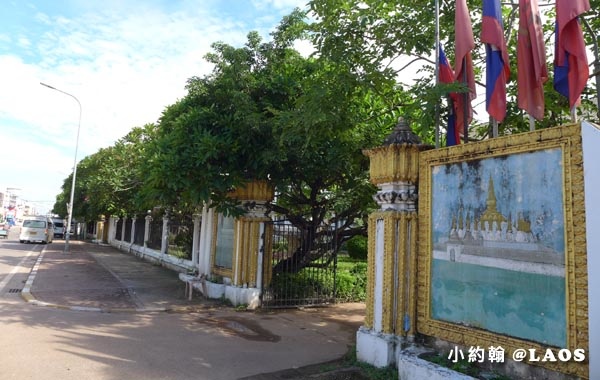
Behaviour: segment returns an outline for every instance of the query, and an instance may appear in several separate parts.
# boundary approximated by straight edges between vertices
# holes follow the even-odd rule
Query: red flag
[[[518,92],[517,99],[519,108],[524,110],[535,119],[540,120],[544,119],[544,99],[543,84],[548,80],[548,74],[546,62],[546,57],[542,26],[537,0],[519,0],[519,25],[517,53],[517,82]]]
[[[510,75],[510,70],[506,43],[504,35],[501,10],[501,6],[499,0],[483,0],[483,13],[481,41],[486,44],[486,110],[496,121],[502,122],[506,114],[506,84]]]
[[[578,21],[578,16],[590,9],[589,0],[556,0],[556,40],[555,47],[556,51],[555,60],[555,76],[554,87],[560,93],[568,97],[571,109],[578,102],[581,94],[586,85],[589,75],[589,70],[585,45],[581,28]]]
[[[460,96],[456,106],[457,114],[457,129],[463,133],[467,131],[467,125],[465,125],[465,110],[467,114],[466,121],[468,125],[472,119],[472,111],[471,100],[476,98],[475,81],[471,56],[471,51],[475,45],[469,13],[465,0],[456,0],[455,25],[455,77],[457,81],[465,84],[469,89],[469,94]]]

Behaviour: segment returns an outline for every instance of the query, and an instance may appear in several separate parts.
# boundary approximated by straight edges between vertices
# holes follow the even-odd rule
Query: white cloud
[[[291,10],[296,7],[303,9],[306,5],[307,1],[297,0],[252,0],[252,4],[258,9],[267,9],[271,8],[280,9],[287,9]]]
[[[237,46],[244,44],[248,31],[257,30],[265,36],[278,22],[281,17],[301,2],[269,0],[261,4],[277,8],[278,12],[268,12],[262,7],[256,16],[215,13],[217,3],[188,1],[168,3],[169,11],[155,6],[156,2],[145,3],[107,0],[100,9],[97,3],[82,1],[78,9],[60,13],[34,6],[27,24],[18,29],[24,34],[12,37],[0,27],[0,99],[0,126],[3,132],[2,140],[8,157],[16,158],[13,170],[3,172],[3,182],[8,186],[21,188],[24,199],[53,200],[72,169],[79,108],[75,99],[39,85],[44,82],[76,97],[82,105],[81,131],[78,159],[111,145],[133,127],[156,121],[165,107],[185,95],[184,85],[189,77],[206,75],[212,68],[203,58],[214,42],[221,41]],[[40,157],[50,169],[47,175],[25,174],[29,169],[39,167]],[[7,53],[4,46],[14,46],[14,50]],[[32,155],[23,152],[37,152]]]

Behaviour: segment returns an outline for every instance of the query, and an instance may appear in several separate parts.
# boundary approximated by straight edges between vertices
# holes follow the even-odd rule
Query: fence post
[[[117,216],[112,215],[110,218],[109,231],[109,243],[112,245],[117,239],[117,232],[118,234],[117,228],[119,217]]]
[[[130,246],[134,244],[135,240],[135,226],[137,218],[138,217],[134,215],[133,219],[132,217],[131,233],[130,242]]]
[[[152,220],[152,217],[149,210],[146,216],[145,217],[145,221],[144,238],[143,247],[144,245],[144,250],[147,249],[147,246],[150,235],[150,224]]]
[[[200,237],[198,255],[198,275],[210,275],[211,271],[211,259],[213,236],[213,229],[215,221],[215,215],[214,208],[209,207],[209,204],[204,204],[202,211],[201,222]]]
[[[430,147],[422,144],[406,122],[399,120],[392,134],[386,138],[384,145],[364,152],[370,159],[370,174],[371,182],[378,186],[378,191],[374,198],[381,208],[370,215],[368,227],[368,273],[365,324],[357,331],[357,359],[381,368],[394,364],[396,351],[403,343],[411,341],[415,331],[416,307],[416,261],[417,215],[416,209],[419,151]]]
[[[122,219],[121,233],[120,244],[119,242],[119,247],[120,249],[125,240],[126,221],[127,217],[125,215]]]
[[[167,252],[169,233],[168,226],[169,218],[169,214],[167,211],[163,217],[162,237],[161,244],[161,254],[166,254]]]
[[[201,220],[201,214],[196,211],[193,215],[193,230],[192,253],[192,261],[195,267],[199,262],[199,242],[200,238]]]

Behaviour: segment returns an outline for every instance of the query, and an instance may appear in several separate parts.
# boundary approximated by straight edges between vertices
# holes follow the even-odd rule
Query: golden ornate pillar
[[[234,228],[233,256],[231,285],[226,290],[226,297],[231,300],[234,305],[245,304],[250,308],[258,307],[260,292],[263,280],[263,261],[270,256],[271,247],[269,243],[272,233],[271,219],[267,215],[266,204],[273,200],[274,190],[267,181],[252,181],[232,192],[229,196],[240,201],[246,213],[235,219]]]
[[[99,243],[103,243],[107,242],[107,229],[105,229],[106,218],[105,215],[99,215],[98,221],[96,223],[96,242]]]
[[[395,363],[395,350],[405,342],[412,341],[415,331],[416,301],[416,266],[417,210],[416,205],[419,161],[419,152],[432,147],[423,144],[404,120],[400,119],[394,130],[381,147],[375,148],[364,152],[370,159],[370,179],[379,189],[374,198],[381,208],[370,215],[368,227],[368,271],[365,324],[357,331],[357,355],[358,359],[378,367],[384,367]]]

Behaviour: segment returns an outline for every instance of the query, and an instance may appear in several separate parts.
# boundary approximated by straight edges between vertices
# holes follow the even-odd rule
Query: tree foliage
[[[308,7],[316,21],[311,26],[318,53],[340,62],[345,62],[356,72],[369,79],[375,88],[379,83],[390,80],[405,84],[402,89],[412,95],[412,102],[397,105],[405,116],[413,121],[413,127],[426,141],[431,141],[436,111],[435,107],[442,94],[448,90],[435,85],[434,73],[435,35],[434,2],[416,2],[408,0],[385,2],[374,0],[311,0]],[[508,107],[506,121],[500,125],[501,135],[529,130],[526,116],[516,105],[516,77],[517,73],[516,52],[518,29],[518,0],[503,3],[504,21],[511,66],[511,79],[508,85]],[[542,128],[560,124],[569,120],[569,111],[567,102],[553,90],[551,77],[545,84],[546,108],[546,118],[537,126]],[[454,23],[455,1],[440,0],[440,39],[451,61],[454,51]],[[554,19],[553,4],[542,4],[541,11],[545,14],[544,35],[546,40],[547,60],[550,76],[552,76]],[[583,16],[584,35],[589,46],[593,47],[597,39],[593,31],[600,27],[598,15],[600,0],[590,0],[591,10]],[[596,90],[590,86],[583,94],[580,110],[589,119],[597,120]],[[475,38],[477,42],[481,33],[482,0],[468,1]],[[485,48],[480,42],[472,53],[479,85],[486,86],[482,77],[485,71]],[[471,128],[470,137],[483,138],[488,136],[489,127],[485,111],[480,112]],[[593,80],[598,75],[597,70],[591,70]]]
[[[213,43],[213,50],[206,58],[215,66],[210,76],[189,78],[187,85],[188,94],[176,103],[166,108],[159,122],[156,138],[149,143],[147,164],[144,169],[144,193],[149,198],[179,209],[207,202],[225,212],[235,213],[241,210],[226,196],[231,189],[253,179],[269,179],[276,188],[277,198],[271,209],[285,216],[298,228],[318,240],[320,233],[335,225],[341,232],[337,236],[340,242],[357,233],[364,233],[364,220],[372,203],[373,186],[368,183],[368,162],[361,149],[379,145],[392,126],[390,110],[385,98],[361,84],[361,79],[346,66],[326,58],[304,57],[290,46],[304,32],[303,13],[297,12],[283,20],[270,42],[263,42],[256,33],[249,33],[246,45],[238,48],[222,43]],[[294,259],[307,266],[306,255],[312,245],[305,245]],[[392,94],[391,88],[382,88]]]
[[[186,84],[186,95],[164,109],[158,121],[133,130],[113,146],[103,149],[79,162],[74,216],[93,220],[100,214],[131,214],[157,206],[187,213],[206,203],[226,213],[240,213],[239,205],[227,196],[232,189],[254,179],[269,179],[277,190],[272,210],[285,216],[297,227],[318,242],[320,234],[337,228],[338,244],[357,234],[365,234],[365,218],[375,205],[371,197],[375,190],[368,180],[368,161],[361,150],[380,145],[400,115],[407,118],[415,132],[427,143],[435,141],[434,128],[439,101],[447,92],[465,90],[459,85],[435,85],[434,73],[435,24],[433,2],[361,0],[313,0],[308,3],[309,22],[304,12],[296,10],[282,20],[269,41],[265,41],[255,32],[249,32],[245,46],[237,47],[216,41],[206,58],[214,67],[208,75],[191,77]],[[511,59],[511,80],[508,86],[508,114],[499,131],[504,134],[528,130],[527,118],[516,106],[516,59]],[[541,128],[565,122],[569,116],[566,102],[553,90],[551,78],[546,84],[546,119],[540,123]],[[455,1],[440,0],[440,37],[450,58],[453,54]],[[518,1],[513,0],[503,8],[510,57],[516,57]],[[469,1],[476,41],[481,32],[481,0]],[[592,10],[585,16],[584,25],[593,31],[600,28],[598,13],[599,0],[591,0]],[[310,265],[310,254],[315,245],[307,244],[289,259],[300,265]],[[57,199],[54,211],[64,215],[71,181],[68,177]],[[553,55],[551,50],[553,11],[549,11],[544,27],[550,66]],[[305,39],[312,41],[316,50],[307,58],[294,49],[295,42]],[[480,46],[473,52],[477,78],[481,78],[484,70],[484,48]],[[485,119],[471,126],[470,136],[485,138],[490,130]],[[591,102],[597,93],[589,87],[584,94],[582,111],[596,113]],[[587,33],[586,38],[591,47],[595,37]]]
[[[155,126],[150,123],[141,128],[133,128],[127,135],[120,139],[112,146],[100,149],[98,152],[86,157],[78,163],[73,206],[73,217],[77,219],[90,220],[95,220],[101,215],[121,215],[132,214],[140,210],[140,206],[144,205],[140,200],[139,195],[142,183],[141,170],[145,157],[145,150],[154,133]],[[72,179],[72,173],[64,182],[62,187],[63,191],[58,196],[53,209],[54,213],[65,216],[67,215],[67,204],[70,198]]]

